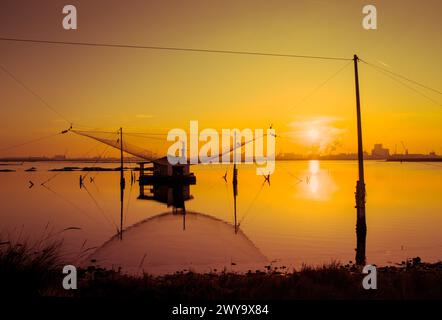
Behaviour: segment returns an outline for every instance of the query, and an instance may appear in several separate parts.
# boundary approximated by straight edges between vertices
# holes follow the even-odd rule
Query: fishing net
[[[121,146],[123,151],[146,161],[152,161],[164,157],[167,153],[168,144],[165,134],[164,137],[144,135],[131,133],[123,133],[123,141],[122,147],[120,142],[120,133],[117,131],[112,132],[102,131],[87,131],[74,129],[70,129],[69,131],[79,135],[87,137],[95,140],[120,150]],[[230,154],[229,157],[233,162],[236,157],[237,161],[245,160],[244,150],[242,148],[250,144],[253,151],[253,142],[268,135],[264,134],[265,135],[252,138],[248,140],[243,140],[234,144],[232,139],[230,147],[223,150],[221,147],[218,152],[214,152],[205,159],[211,161],[217,160],[221,163],[223,156]],[[143,141],[138,141],[138,144],[148,145],[152,148],[159,145],[160,154],[148,149],[140,147],[132,142],[128,142],[128,138],[133,139],[138,138],[149,139],[149,142]],[[187,162],[190,162],[189,147],[187,145]],[[178,155],[173,155],[177,160],[173,163],[178,162]]]
[[[123,142],[121,147],[119,132],[109,132],[91,131],[87,131],[77,130],[71,129],[70,132],[93,139],[115,148],[119,150],[122,146],[123,151],[129,154],[137,157],[144,160],[150,161],[160,158],[156,153],[152,151],[138,146],[128,142],[124,138],[123,134]]]

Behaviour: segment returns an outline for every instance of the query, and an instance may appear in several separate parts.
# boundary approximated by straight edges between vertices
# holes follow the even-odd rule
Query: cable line
[[[109,224],[112,227],[116,227],[114,228],[118,229],[118,227],[113,219],[109,219],[105,212],[101,207],[97,201],[89,191],[86,186],[83,186],[83,189],[86,190],[87,193],[93,202],[96,207],[103,217]]]
[[[53,179],[64,172],[65,171],[60,171],[58,172],[40,184],[43,186],[45,186],[47,182],[51,181]]]
[[[249,206],[244,213],[242,218],[241,219],[238,223],[238,226],[240,226],[248,215],[251,209],[261,193],[265,185],[265,181],[264,183],[263,182],[260,188],[253,199]]]
[[[394,80],[411,90],[439,106],[442,106],[442,104],[434,99],[430,97],[413,87],[404,82],[390,74],[384,71],[377,67],[370,64],[366,64],[372,67],[378,72]]]
[[[439,94],[442,94],[442,92],[436,89],[430,87],[426,85],[420,83],[416,81],[406,77],[394,72],[389,70],[373,64],[368,62],[361,59],[359,59],[360,61],[373,67],[379,69],[403,79],[422,87],[423,88],[430,90]]]
[[[56,114],[64,120],[70,124],[72,124],[72,122],[70,121],[54,108],[44,99],[29,87],[22,81],[19,79],[2,65],[0,65],[0,69],[1,69],[15,81],[27,91],[40,101],[44,105],[50,110]]]
[[[49,135],[34,139],[18,144],[10,146],[0,149],[0,152],[8,150],[15,148],[16,148],[29,144],[36,142],[53,137],[58,135],[62,133],[55,133],[57,134],[53,134]]]
[[[267,52],[247,51],[225,50],[208,49],[198,48],[171,47],[161,46],[157,46],[135,45],[127,44],[82,42],[55,41],[53,40],[25,39],[0,37],[0,41],[26,42],[27,43],[52,44],[61,45],[75,45],[79,46],[102,47],[116,48],[139,49],[157,50],[174,51],[194,52],[205,53],[226,54],[247,55],[266,56],[275,57],[298,58],[332,60],[353,60],[350,58],[336,57],[320,56],[304,55],[290,54]]]
[[[287,112],[289,112],[300,105],[300,104],[308,99],[317,92],[323,87],[330,81],[334,78],[350,65],[353,62],[351,61],[347,63],[339,69],[323,82],[321,83],[307,95],[302,98],[297,104],[290,108]]]
[[[42,185],[42,187],[49,191],[58,197],[62,200],[69,204],[83,214],[96,222],[98,221],[92,216],[90,216],[88,212],[84,210],[80,207],[70,200],[64,197],[60,194],[56,192],[47,186],[46,185]]]
[[[108,145],[106,145],[102,152],[99,155],[93,163],[92,167],[89,167],[89,170],[87,172],[83,177],[84,180],[95,168],[98,163],[98,162],[102,160],[105,154],[105,153],[110,146]]]

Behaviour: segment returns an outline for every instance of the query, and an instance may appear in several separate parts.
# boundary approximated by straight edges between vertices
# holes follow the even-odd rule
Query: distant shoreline
[[[120,163],[120,159],[63,159],[65,160],[57,159],[49,159],[9,158],[0,158],[0,166],[11,165],[22,165],[25,163],[35,163],[39,162],[56,163]],[[442,157],[408,157],[410,158],[402,157],[392,157],[387,159],[365,158],[364,157],[364,161],[394,162],[442,162]],[[278,158],[274,161],[309,161],[313,160],[320,161],[357,161],[357,158],[344,158],[324,157],[319,158],[304,158],[284,159]],[[146,161],[141,159],[125,159],[124,162],[127,163],[136,163]]]

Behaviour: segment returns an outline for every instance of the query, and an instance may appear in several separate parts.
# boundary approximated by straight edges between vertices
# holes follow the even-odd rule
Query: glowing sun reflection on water
[[[330,199],[332,195],[337,189],[336,183],[334,181],[329,171],[321,169],[319,160],[310,160],[308,163],[308,169],[303,172],[302,180],[298,187],[296,197],[304,198],[319,201],[325,201]]]

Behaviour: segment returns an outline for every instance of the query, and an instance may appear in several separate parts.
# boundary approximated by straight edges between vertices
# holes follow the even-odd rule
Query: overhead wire
[[[316,93],[322,88],[329,82],[338,75],[352,63],[352,61],[346,63],[340,68],[331,75],[324,81],[314,88],[310,93],[305,96],[287,111],[288,112],[292,111],[294,109],[304,102]]]
[[[265,181],[261,186],[257,193],[256,193],[255,197],[254,197],[249,205],[249,206],[244,213],[241,219],[238,223],[238,226],[240,226],[248,215],[254,204],[258,198],[262,191],[265,185]]]
[[[104,211],[93,196],[89,191],[86,186],[83,186],[89,196],[95,205],[96,207],[104,218],[111,226],[112,227],[116,227],[114,228],[118,229],[118,227],[113,219],[112,220],[108,218],[108,217]]]
[[[44,99],[16,76],[2,65],[0,65],[0,69],[9,76],[23,88],[37,99],[45,106],[50,110],[56,114],[68,123],[71,124],[73,123],[70,121],[62,114],[53,107]]]
[[[65,171],[61,171],[59,172],[58,172],[40,184],[43,186],[47,184],[46,183],[50,181]]]
[[[45,189],[56,195],[58,197],[64,201],[69,204],[83,214],[89,218],[95,221],[97,220],[92,216],[91,216],[84,210],[75,204],[75,203],[64,197],[60,194],[56,192],[49,187],[45,185],[42,185]]]
[[[105,153],[110,146],[108,145],[106,145],[102,152],[99,155],[93,163],[92,167],[90,167],[90,168],[87,172],[83,177],[84,180],[88,175],[89,175],[92,170],[90,169],[94,169],[98,163],[103,157]]]
[[[386,69],[381,68],[368,63],[362,60],[361,61],[365,63],[376,71],[395,81],[399,83],[405,87],[411,90],[430,101],[435,104],[439,106],[442,106],[442,104],[436,100],[423,93],[410,85],[401,80],[397,77],[392,74],[387,72]]]
[[[195,52],[204,53],[226,54],[245,55],[267,56],[274,57],[297,58],[331,60],[353,60],[349,58],[339,57],[321,56],[307,55],[291,54],[270,52],[248,51],[226,50],[199,48],[172,47],[166,46],[153,46],[129,44],[106,43],[90,42],[81,42],[59,41],[52,40],[30,39],[14,38],[0,37],[0,41],[24,42],[27,43],[52,44],[61,45],[74,45],[81,46],[100,47],[115,48],[138,49],[158,50],[173,51]]]
[[[428,90],[435,92],[439,94],[442,94],[442,92],[441,91],[428,86],[429,85],[425,85],[419,82],[392,71],[385,68],[381,67],[362,59],[358,59],[362,62],[373,67],[383,71],[391,74],[397,77],[401,78],[417,85]]]
[[[33,143],[38,142],[52,137],[62,134],[60,133],[54,133],[56,134],[52,134],[40,137],[41,138],[32,139],[28,141],[14,145],[10,146],[0,149],[0,152],[5,151],[23,146]]]

